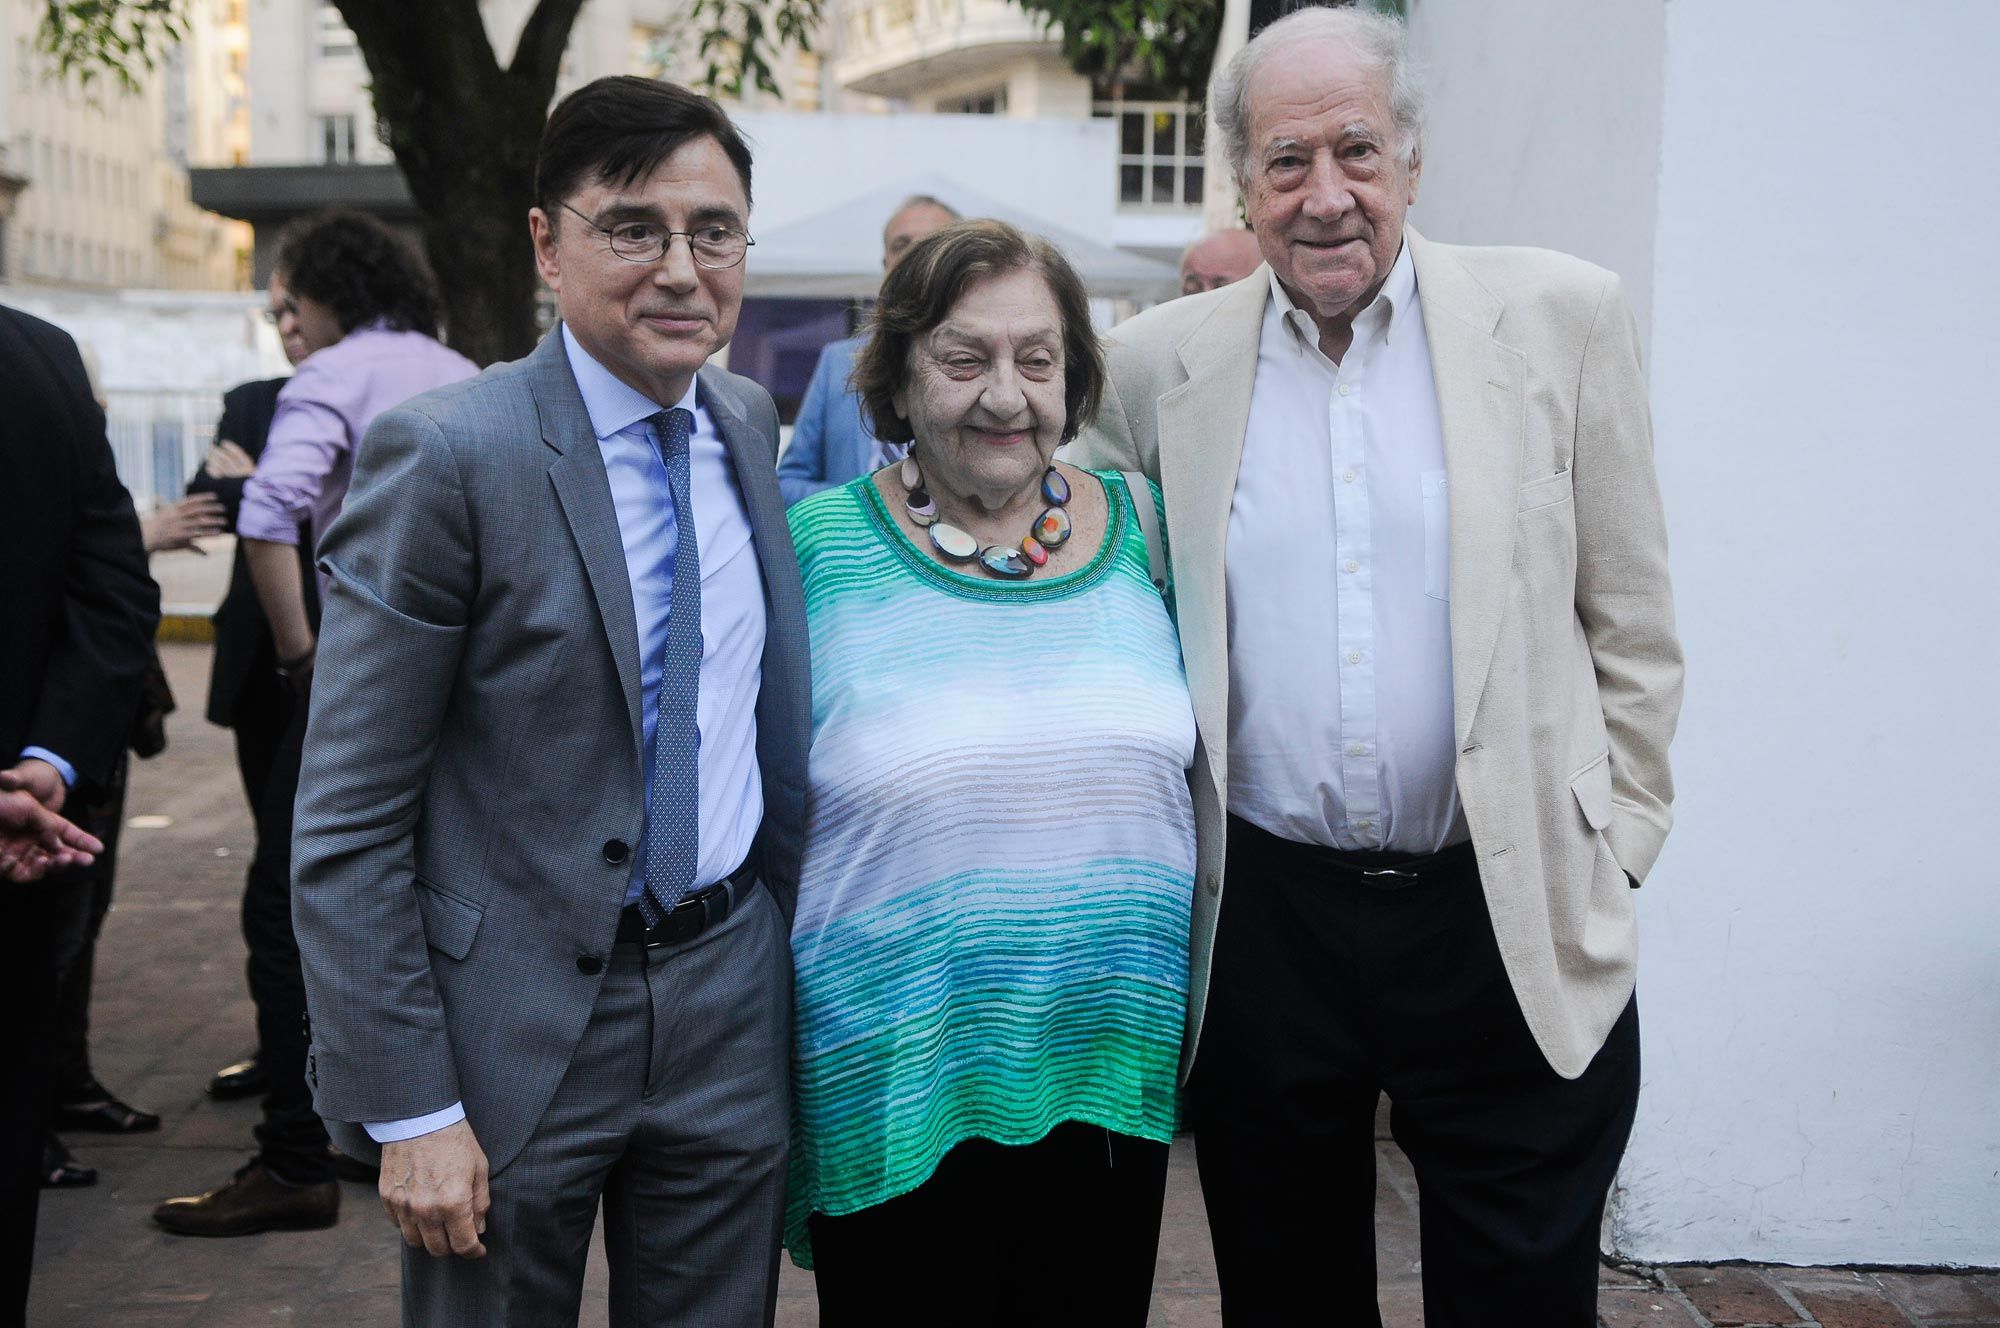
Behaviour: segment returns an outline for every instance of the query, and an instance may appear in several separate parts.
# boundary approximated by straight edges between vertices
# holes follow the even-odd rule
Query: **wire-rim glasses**
[[[729,269],[741,264],[754,240],[745,232],[720,223],[703,225],[687,231],[674,231],[650,221],[630,220],[608,227],[599,224],[565,201],[561,206],[571,212],[592,229],[605,237],[613,254],[626,261],[644,265],[660,261],[674,237],[686,237],[693,261],[699,266],[714,270]]]

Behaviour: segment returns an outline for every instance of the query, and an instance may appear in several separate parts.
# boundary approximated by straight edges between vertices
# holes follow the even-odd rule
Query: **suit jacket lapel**
[[[1229,518],[1254,384],[1261,323],[1268,294],[1268,270],[1260,267],[1256,276],[1234,285],[1175,347],[1187,379],[1161,396],[1158,409],[1160,479],[1165,496],[1177,602],[1184,629],[1183,653],[1198,723],[1216,788],[1226,790],[1229,665],[1225,558]]]
[[[547,334],[531,357],[530,381],[540,417],[543,441],[558,454],[548,473],[583,561],[625,697],[635,754],[643,751],[641,664],[631,585],[622,538],[606,472],[591,421],[578,391],[558,327]]]
[[[1430,352],[1445,444],[1450,516],[1450,613],[1456,733],[1460,746],[1466,741],[1491,663],[1508,595],[1518,511],[1525,400],[1525,355],[1493,336],[1503,309],[1500,299],[1482,285],[1449,253],[1408,232]]]

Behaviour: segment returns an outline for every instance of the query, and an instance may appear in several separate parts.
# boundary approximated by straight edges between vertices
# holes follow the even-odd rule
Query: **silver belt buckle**
[[[1418,879],[1418,873],[1401,869],[1391,868],[1381,869],[1364,869],[1362,875],[1369,878],[1386,877],[1401,879]]]

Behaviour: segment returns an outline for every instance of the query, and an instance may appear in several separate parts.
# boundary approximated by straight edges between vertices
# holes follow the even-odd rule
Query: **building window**
[[[1127,89],[1099,88],[1099,98],[1093,105],[1093,117],[1113,121],[1118,137],[1118,196],[1120,207],[1186,209],[1200,207],[1205,181],[1203,153],[1205,128],[1200,105],[1176,101],[1127,99]]]
[[[324,164],[339,164],[352,163],[355,159],[356,133],[356,118],[353,114],[317,116],[320,146],[320,162]]]
[[[998,88],[961,97],[939,100],[935,105],[935,112],[941,114],[964,114],[997,115],[1004,114],[1007,109],[1007,89],[1003,86]]]
[[[357,51],[356,39],[335,5],[328,0],[321,0],[314,10],[314,28],[315,48],[318,58],[328,60],[352,57]]]

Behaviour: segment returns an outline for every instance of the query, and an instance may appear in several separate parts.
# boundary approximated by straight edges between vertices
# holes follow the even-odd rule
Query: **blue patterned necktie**
[[[703,644],[700,613],[700,560],[690,493],[690,439],[694,417],[687,409],[677,408],[650,417],[668,475],[677,534],[668,624],[661,659],[651,785],[646,819],[644,887],[636,903],[648,928],[654,926],[687,895],[692,887],[698,850],[699,739],[696,708]]]

